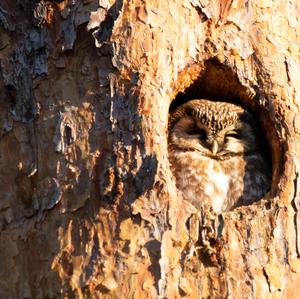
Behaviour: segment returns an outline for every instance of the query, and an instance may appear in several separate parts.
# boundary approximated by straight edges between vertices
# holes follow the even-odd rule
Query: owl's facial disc
[[[211,156],[217,157],[218,155],[222,155],[222,153],[221,152],[224,146],[225,139],[224,134],[224,132],[222,131],[213,132],[210,128],[203,124],[199,122],[195,121],[186,132],[190,135],[195,135],[195,137],[197,137],[199,142],[207,152],[208,156],[213,157]]]
[[[206,156],[214,159],[221,160],[229,158],[238,155],[243,155],[250,152],[254,149],[256,143],[255,140],[255,135],[250,125],[237,119],[236,122],[229,124],[226,126],[219,127],[213,123],[207,124],[200,121],[199,118],[189,117],[183,117],[176,122],[169,137],[169,143],[178,149],[188,151],[199,152],[202,156]]]

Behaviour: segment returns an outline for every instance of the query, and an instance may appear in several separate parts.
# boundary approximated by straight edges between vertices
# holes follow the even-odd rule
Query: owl
[[[170,166],[176,181],[177,189],[181,190],[184,199],[193,204],[197,209],[208,208],[219,214],[242,205],[248,205],[262,198],[270,187],[271,177],[271,169],[270,164],[264,153],[265,149],[261,142],[261,138],[258,133],[256,124],[252,114],[237,104],[200,99],[195,99],[187,102],[170,113],[169,124],[168,146]]]

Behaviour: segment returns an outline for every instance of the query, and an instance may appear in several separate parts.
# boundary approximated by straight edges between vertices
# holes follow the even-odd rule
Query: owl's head
[[[200,99],[196,99],[187,102],[179,107],[171,113],[169,121],[169,150],[193,151],[198,152],[205,156],[216,159],[225,159],[233,156],[248,154],[256,149],[257,143],[252,115],[240,106],[234,104],[223,102],[218,102]]]

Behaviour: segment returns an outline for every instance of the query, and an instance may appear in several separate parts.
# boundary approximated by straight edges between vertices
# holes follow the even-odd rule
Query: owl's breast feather
[[[220,162],[200,155],[194,152],[181,152],[171,157],[171,165],[172,171],[175,175],[177,188],[182,191],[185,200],[190,202],[199,209],[200,207],[207,206],[211,206],[216,213],[221,213],[226,209],[228,196],[230,189],[231,176],[223,170],[225,169]]]

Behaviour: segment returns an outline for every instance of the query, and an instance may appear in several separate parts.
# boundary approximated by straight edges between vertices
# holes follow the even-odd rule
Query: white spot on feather
[[[227,198],[227,194],[229,190],[229,183],[230,177],[220,172],[214,172],[209,174],[212,184],[207,185],[206,189],[212,187],[216,189],[218,191],[214,193],[216,193],[220,195],[213,198],[212,199],[212,204],[213,210],[217,213],[222,213],[225,199]]]

